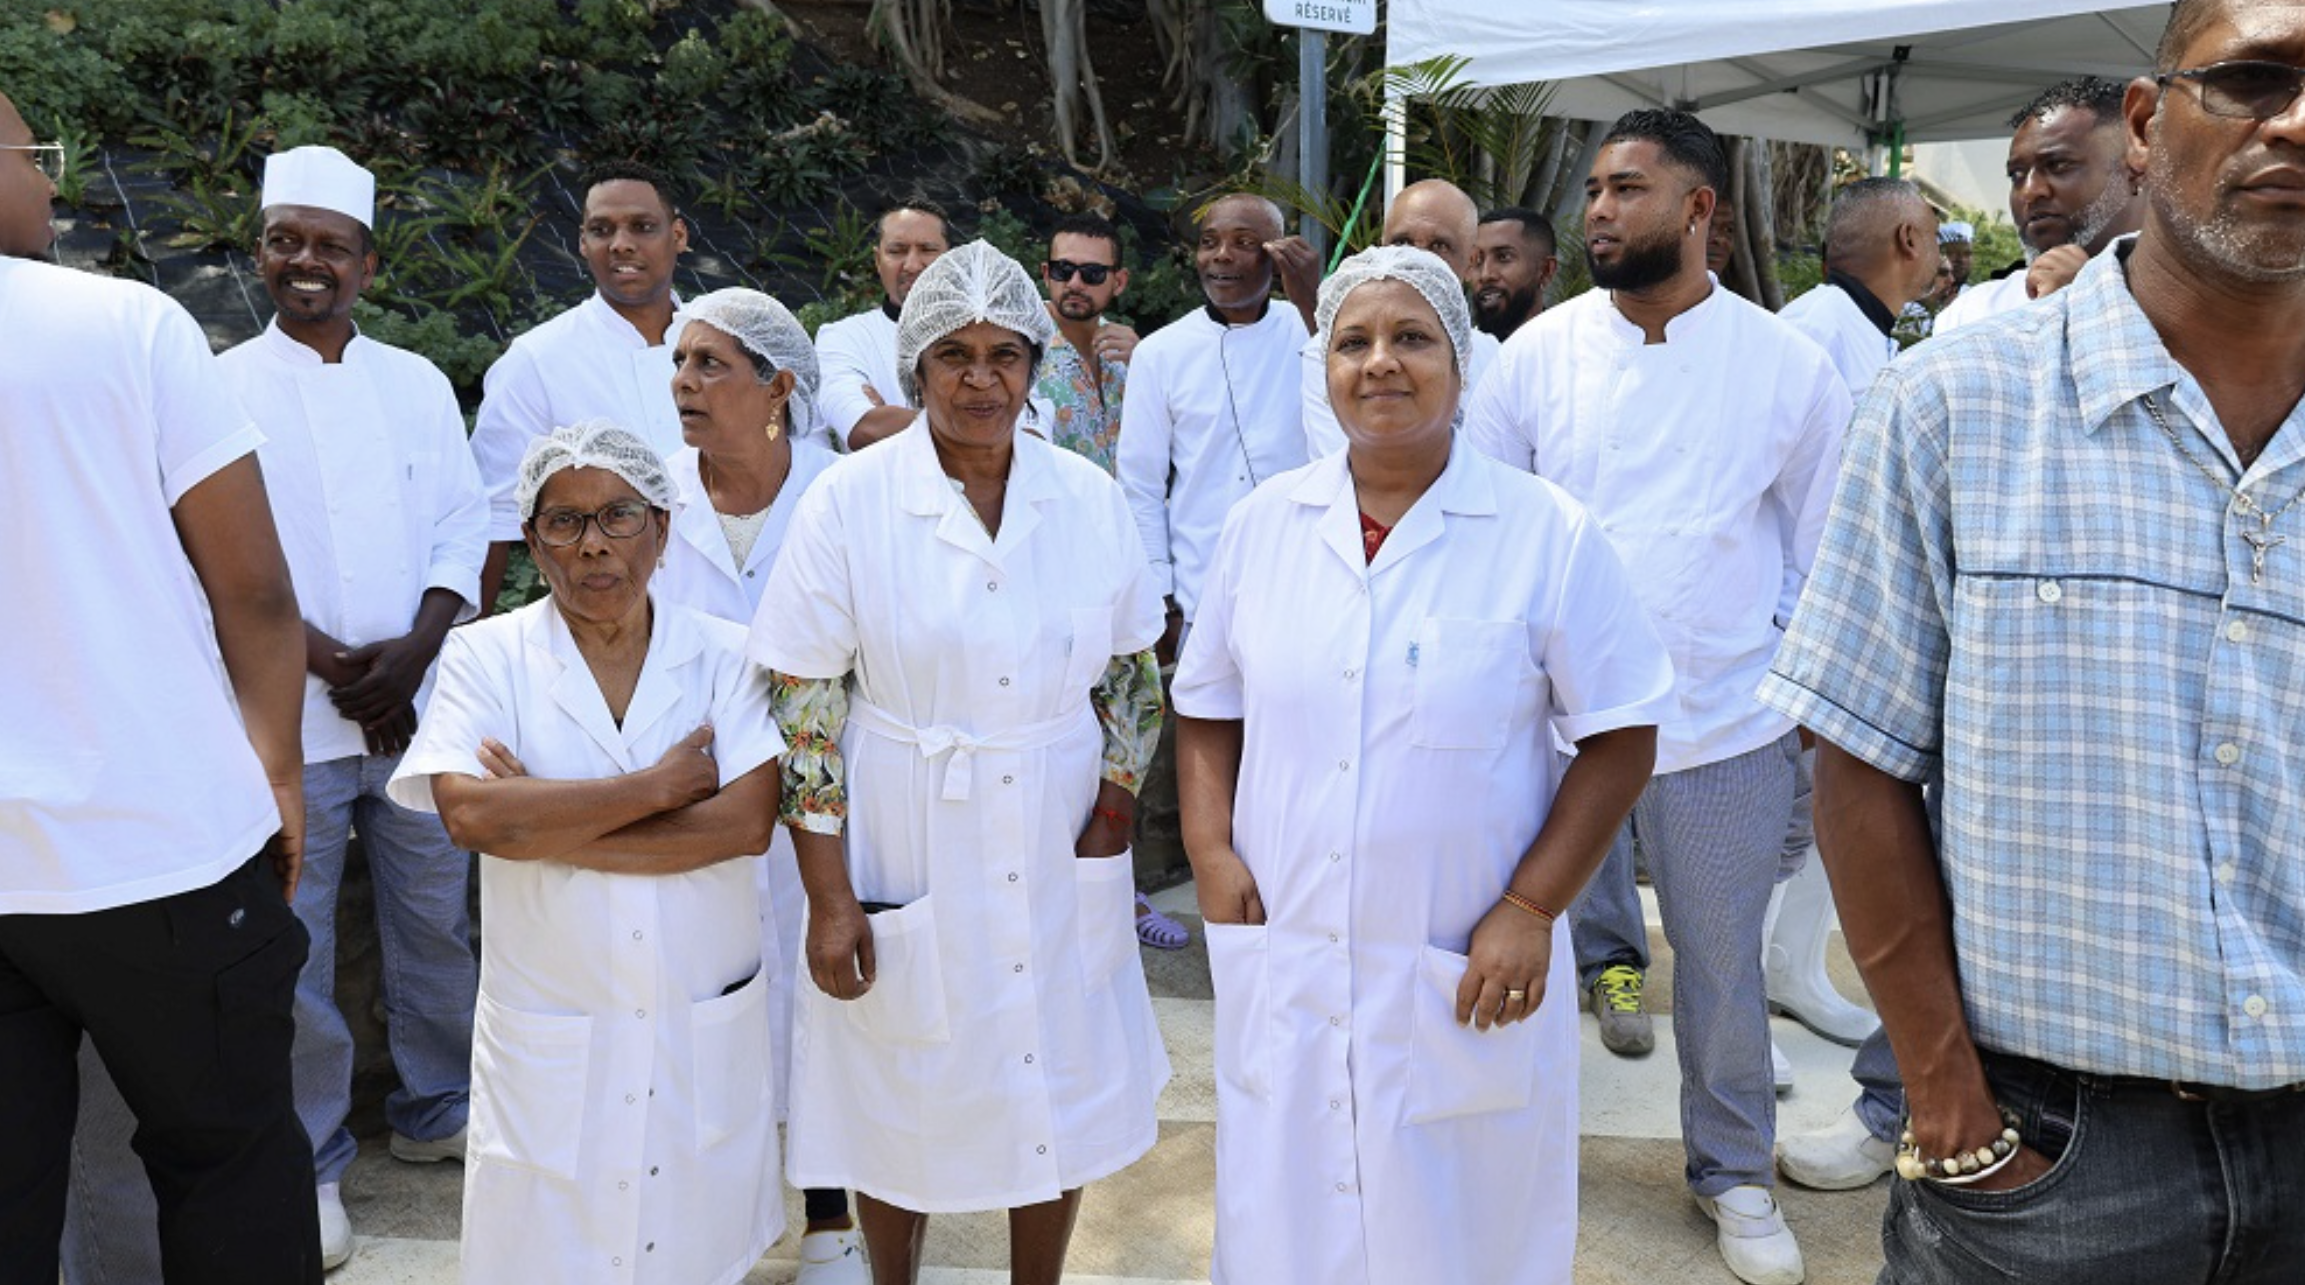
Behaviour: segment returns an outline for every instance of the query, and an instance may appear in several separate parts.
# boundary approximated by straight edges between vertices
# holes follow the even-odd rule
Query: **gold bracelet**
[[[1504,902],[1543,920],[1549,925],[1558,918],[1555,912],[1507,887],[1501,895]]]

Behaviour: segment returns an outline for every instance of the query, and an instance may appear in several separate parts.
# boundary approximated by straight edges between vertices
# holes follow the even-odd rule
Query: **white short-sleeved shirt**
[[[1547,310],[1514,333],[1470,404],[1464,437],[1493,457],[1554,482],[1585,506],[1612,541],[1673,660],[1681,709],[1660,724],[1656,770],[1660,775],[1732,757],[1774,742],[1793,725],[1755,698],[1808,572],[1828,508],[1852,401],[1823,350],[1787,323],[1716,284],[1707,299],[1668,322],[1665,343],[1653,344],[1615,308],[1609,291],[1593,290]]]
[[[652,344],[596,292],[583,302],[515,338],[484,378],[484,397],[471,439],[471,448],[489,498],[489,540],[503,542],[522,538],[515,496],[518,468],[530,441],[554,429],[595,417],[607,418],[639,436],[667,458],[685,445],[670,385],[674,370],[669,344]]]
[[[1975,284],[1965,289],[1937,315],[1931,329],[1931,337],[1941,337],[1963,326],[2034,302],[2027,291],[2025,271],[2013,271],[2007,276]]]
[[[878,407],[865,393],[868,388],[878,395],[881,405],[902,407],[905,403],[898,372],[896,351],[897,323],[879,306],[823,325],[815,336],[820,372],[820,387],[816,403],[832,449],[847,451],[850,433],[865,414]]]
[[[267,438],[259,455],[274,518],[306,623],[353,648],[407,634],[426,591],[438,587],[464,600],[459,619],[472,615],[487,544],[487,507],[452,386],[429,360],[356,335],[337,364],[324,363],[318,353],[274,326],[219,359],[232,386]],[[306,674],[303,728],[304,759],[312,764],[366,753],[362,729],[336,711],[323,680]],[[430,674],[414,700],[420,712],[430,692]]]
[[[185,492],[260,446],[262,435],[232,397],[199,328],[181,307],[147,286],[0,257],[0,537],[19,554],[9,593],[10,626],[0,630],[0,672],[9,676],[0,754],[0,913],[88,913],[210,885],[255,855],[280,822],[264,772],[246,737],[220,660],[203,597],[169,513]]]

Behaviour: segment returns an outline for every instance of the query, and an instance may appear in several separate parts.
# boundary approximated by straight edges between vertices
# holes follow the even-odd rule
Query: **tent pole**
[[[1298,28],[1300,89],[1299,102],[1300,137],[1299,184],[1309,201],[1325,202],[1328,196],[1328,149],[1326,111],[1326,31],[1310,28]],[[1300,214],[1300,233],[1318,254],[1323,248],[1327,232],[1310,207]]]
[[[1892,122],[1890,133],[1888,177],[1893,179],[1902,178],[1903,153],[1905,149],[1904,136],[1904,123],[1902,119]]]
[[[1381,154],[1384,166],[1384,194],[1382,208],[1388,208],[1406,184],[1405,134],[1408,105],[1405,97],[1388,85],[1384,110],[1384,142]]]

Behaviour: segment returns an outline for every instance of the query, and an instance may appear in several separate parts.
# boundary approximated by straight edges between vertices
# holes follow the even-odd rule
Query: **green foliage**
[[[1784,299],[1789,302],[1821,284],[1824,276],[1824,267],[1818,253],[1804,249],[1779,254],[1777,260],[1777,273]]]
[[[453,313],[434,308],[420,306],[408,312],[380,307],[364,300],[354,305],[354,318],[364,334],[376,341],[419,353],[441,369],[461,392],[477,390],[489,365],[500,356],[506,344],[490,336],[463,334]]]
[[[1970,222],[1974,230],[1972,284],[1987,280],[1995,272],[2024,258],[2024,248],[2017,229],[2009,221],[2005,211],[1993,211],[1957,206],[1946,215],[1950,220]]]

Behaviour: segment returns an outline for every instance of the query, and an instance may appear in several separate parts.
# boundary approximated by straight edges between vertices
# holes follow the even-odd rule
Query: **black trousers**
[[[55,1285],[77,1103],[76,1056],[84,1032],[92,1041],[138,1122],[133,1142],[157,1197],[163,1272],[169,1285],[317,1285],[321,1278],[312,1152],[294,1108],[290,1078],[293,989],[308,948],[308,935],[284,901],[267,863],[253,860],[212,886],[142,903],[78,915],[0,915],[0,1285]]]

